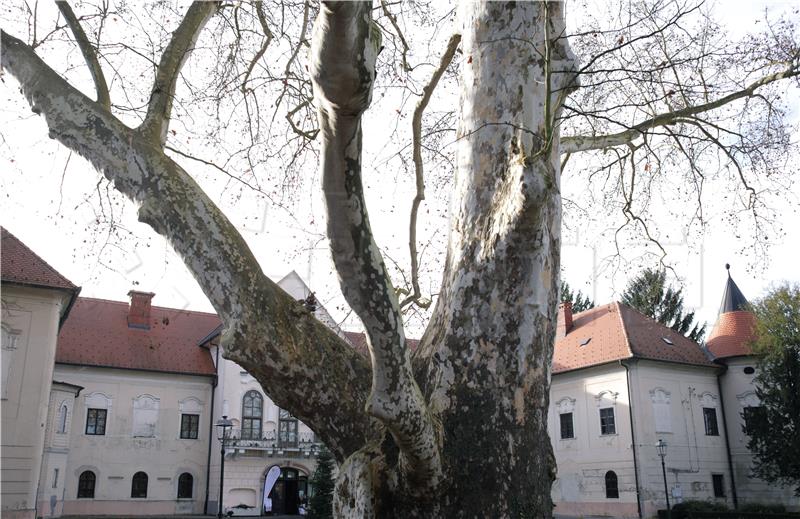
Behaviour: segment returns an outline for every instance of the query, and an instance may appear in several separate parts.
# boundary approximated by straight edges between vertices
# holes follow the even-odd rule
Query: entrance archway
[[[308,480],[307,476],[299,472],[297,469],[289,467],[281,467],[281,474],[269,495],[272,502],[272,514],[285,514],[289,515],[298,513],[300,505],[307,505],[308,489]]]

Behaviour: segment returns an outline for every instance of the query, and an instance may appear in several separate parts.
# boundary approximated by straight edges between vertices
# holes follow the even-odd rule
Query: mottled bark
[[[304,309],[265,275],[240,234],[187,173],[163,152],[159,142],[146,130],[128,128],[101,106],[75,89],[37,57],[28,45],[2,32],[2,67],[17,79],[33,111],[44,116],[52,137],[87,159],[112,182],[116,188],[140,206],[139,218],[165,237],[180,255],[206,294],[225,325],[222,343],[226,357],[239,363],[256,377],[277,404],[290,409],[322,438],[340,461],[362,446],[373,428],[370,420],[363,412],[369,389],[370,367],[351,347]]]
[[[380,46],[380,32],[371,20],[371,2],[331,2],[322,5],[315,25],[312,49],[311,71],[321,132],[323,185],[327,214],[327,229],[332,255],[344,297],[364,325],[372,364],[372,385],[367,412],[386,426],[400,451],[398,481],[392,484],[395,490],[421,498],[430,498],[436,491],[442,478],[438,436],[420,390],[413,377],[398,300],[369,224],[361,178],[362,142],[361,116],[370,103],[375,71],[375,62]],[[351,481],[355,488],[350,493],[362,491],[369,495],[374,482],[361,478]],[[354,457],[344,474],[351,470],[361,474],[370,473],[355,465],[366,458]],[[337,506],[363,515],[362,503],[355,503],[353,510],[340,498]]]
[[[465,59],[461,73],[461,117],[458,131],[457,172],[451,206],[451,227],[443,284],[434,314],[420,349],[418,363],[427,363],[425,390],[431,410],[440,417],[444,432],[443,458],[449,485],[437,509],[441,517],[549,517],[551,513],[550,487],[556,471],[547,430],[547,408],[559,278],[561,209],[558,129],[553,123],[567,90],[574,87],[574,59],[564,39],[557,39],[564,31],[563,4],[538,2],[509,3],[491,2],[465,2],[459,5]]]
[[[382,442],[371,442],[344,463],[337,485],[336,510],[341,517],[547,517],[551,515],[550,488],[555,469],[546,424],[551,359],[558,288],[561,204],[559,192],[558,131],[553,122],[574,77],[574,60],[563,39],[564,20],[561,4],[468,2],[459,5],[465,62],[463,66],[457,176],[454,190],[450,238],[443,290],[417,359],[426,402],[401,410],[406,420],[419,417],[432,423],[442,465],[443,481],[415,479],[408,463],[415,450],[428,445],[427,436],[410,437],[392,423],[393,416],[376,414],[392,433]],[[402,400],[408,370],[400,323],[394,324],[397,305],[369,229],[361,185],[360,115],[368,106],[372,79],[368,9],[356,4],[327,4],[317,20],[312,70],[323,138],[323,172],[333,256],[346,298],[363,319],[372,341],[373,392],[389,392]],[[416,429],[427,435],[428,423],[422,419]]]

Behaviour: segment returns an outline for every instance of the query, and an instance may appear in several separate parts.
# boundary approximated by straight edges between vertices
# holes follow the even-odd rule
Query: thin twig
[[[400,304],[401,308],[413,302],[426,309],[430,304],[430,300],[424,303],[420,301],[421,294],[418,277],[418,262],[416,242],[416,225],[419,206],[425,198],[424,172],[421,148],[422,144],[422,116],[429,102],[433,92],[442,76],[452,61],[461,40],[461,34],[453,34],[449,41],[445,52],[442,56],[439,65],[428,82],[423,89],[423,95],[417,104],[412,119],[413,149],[413,159],[415,168],[416,184],[416,194],[413,200],[410,217],[409,234],[409,246],[411,261],[411,270],[413,293],[404,299]]]

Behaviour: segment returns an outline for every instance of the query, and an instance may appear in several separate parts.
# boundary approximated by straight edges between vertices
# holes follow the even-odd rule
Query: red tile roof
[[[713,366],[698,345],[684,336],[629,307],[619,302],[615,302],[588,310],[573,316],[573,327],[564,337],[556,341],[553,359],[553,373],[559,373],[629,358],[640,358],[705,366]],[[673,344],[668,344],[665,338]]]
[[[721,313],[706,344],[709,351],[714,355],[715,359],[753,354],[750,344],[755,340],[755,332],[756,318],[752,312],[741,310]]]
[[[3,282],[15,283],[40,287],[62,289],[75,291],[79,288],[63,276],[36,254],[5,228],[0,228],[2,235],[2,244],[0,248],[0,276]]]
[[[61,329],[56,354],[57,363],[204,375],[213,375],[215,371],[209,349],[198,346],[198,341],[221,324],[216,314],[158,307],[151,307],[151,326],[149,330],[129,328],[127,322],[129,303],[89,298],[79,298],[73,308],[70,316]]]

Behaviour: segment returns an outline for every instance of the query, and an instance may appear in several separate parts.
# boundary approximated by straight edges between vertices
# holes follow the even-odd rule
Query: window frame
[[[131,480],[131,493],[130,498],[135,499],[146,499],[147,497],[149,481],[149,476],[143,471],[137,471],[133,476]],[[143,488],[141,488],[142,484],[143,479]],[[137,489],[137,482],[139,487]]]
[[[564,440],[569,439],[575,439],[574,422],[574,417],[573,412],[567,412],[563,413],[559,413],[559,425],[560,439]],[[566,432],[564,426],[566,417],[568,417],[568,429]]]
[[[62,402],[61,406],[59,407],[58,422],[56,432],[58,434],[66,434],[67,423],[68,419],[69,410],[68,406],[66,402]]]
[[[608,436],[617,434],[616,430],[616,426],[615,411],[613,405],[608,407],[604,407],[599,409],[600,426],[600,432],[601,436]],[[603,417],[604,410],[610,412],[610,416]],[[607,421],[610,417],[610,423]]]
[[[705,431],[705,436],[719,436],[719,426],[716,409],[715,407],[703,407],[703,415]],[[713,420],[709,420],[711,416],[713,416]]]
[[[96,436],[105,436],[107,427],[108,410],[99,408],[87,408],[86,422],[85,427],[85,435]],[[98,433],[98,420],[102,411],[102,431]],[[90,432],[90,422],[93,427],[93,432]]]
[[[96,485],[97,480],[96,475],[92,470],[85,470],[80,475],[78,481],[78,489],[76,499],[95,499]],[[91,481],[91,486],[87,485],[87,481]]]
[[[241,432],[240,437],[244,440],[261,440],[263,429],[264,397],[256,390],[251,390],[246,392],[242,398],[242,409]],[[248,398],[250,398],[252,403],[248,406]],[[257,407],[254,402],[260,402]]]
[[[282,448],[297,448],[299,444],[299,432],[298,419],[292,415],[288,410],[279,407],[278,438],[278,445]]]
[[[193,413],[181,413],[181,417],[179,435],[179,439],[199,439],[199,421],[200,415]],[[188,429],[185,425],[188,419]]]
[[[619,499],[619,483],[617,474],[612,470],[606,472],[604,479],[604,483],[605,489],[606,499]],[[608,483],[613,481],[613,486]]]
[[[180,474],[178,478],[177,499],[193,499],[194,476],[189,472],[185,472]],[[186,485],[188,485],[188,495],[185,495]]]
[[[726,496],[725,492],[724,475],[712,473],[712,486],[715,498],[725,498]]]

